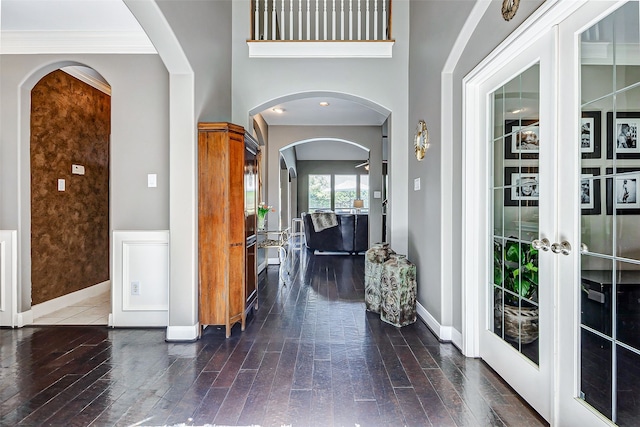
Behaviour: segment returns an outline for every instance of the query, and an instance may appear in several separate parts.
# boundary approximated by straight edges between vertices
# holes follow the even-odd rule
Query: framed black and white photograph
[[[640,126],[640,113],[634,112],[617,112],[614,120],[612,111],[607,114],[607,158],[612,160],[615,151],[617,159],[635,159],[640,158],[640,145],[638,142],[638,133]]]
[[[582,215],[597,215],[601,213],[601,200],[600,179],[595,178],[600,176],[600,168],[583,168],[581,176],[581,192],[580,199]]]
[[[505,167],[505,177],[504,206],[538,206],[539,194],[539,175],[537,167]]]
[[[537,159],[539,155],[539,124],[538,120],[507,120],[505,123],[505,159]]]
[[[582,111],[581,126],[581,146],[580,150],[582,154],[582,158],[601,158],[601,111]]]
[[[611,178],[607,178],[607,214],[612,215],[614,206],[618,215],[632,214],[635,215],[640,214],[640,171],[636,168],[617,168],[615,177]],[[613,169],[607,167],[607,174],[613,174]]]

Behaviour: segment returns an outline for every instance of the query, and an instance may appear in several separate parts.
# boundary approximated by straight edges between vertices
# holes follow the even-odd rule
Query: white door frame
[[[480,353],[479,336],[484,325],[477,322],[479,315],[479,300],[482,296],[486,285],[487,267],[486,227],[490,212],[486,202],[488,184],[486,175],[487,165],[486,141],[489,137],[482,109],[486,109],[486,99],[480,87],[502,67],[540,37],[562,22],[588,1],[584,0],[570,1],[553,0],[545,3],[525,21],[522,25],[471,72],[463,79],[463,194],[468,195],[463,199],[462,226],[462,273],[463,353],[470,357],[478,357]],[[575,404],[586,406],[582,401],[565,396],[575,396],[579,389],[577,368],[573,362],[574,368],[569,370],[555,369],[552,388],[546,392],[553,393],[550,424],[555,425],[563,420],[562,412],[566,415],[576,409]],[[566,302],[568,290],[564,289],[555,289],[554,294],[554,364],[557,368],[562,360],[567,360],[568,352],[576,360],[578,319],[570,324],[559,325],[557,308],[562,301]],[[559,136],[578,138],[579,126],[575,125],[569,130],[557,130]],[[579,124],[578,98],[570,100],[574,122]],[[594,421],[593,414],[605,425],[611,425],[608,421],[589,411],[590,416],[580,419]],[[580,236],[579,223],[574,221],[573,237]],[[623,1],[612,0],[607,2],[612,10]],[[577,203],[578,192],[570,186],[565,191],[571,191]],[[569,425],[587,425],[575,419]],[[571,408],[561,402],[572,399]],[[573,304],[574,309],[571,314],[574,318],[578,315]],[[569,54],[577,56],[577,52],[574,48]]]
[[[486,254],[486,221],[489,214],[488,210],[478,211],[478,206],[487,206],[483,196],[488,189],[486,180],[481,179],[487,163],[487,156],[484,143],[488,138],[486,122],[479,113],[486,108],[486,101],[481,92],[482,85],[508,62],[537,41],[584,3],[586,0],[567,1],[557,0],[549,0],[542,5],[512,34],[463,79],[463,137],[462,141],[463,165],[462,194],[468,195],[463,199],[462,220],[462,248],[463,342],[462,352],[468,357],[479,357],[479,326],[476,321],[478,317],[478,299],[485,284],[486,268],[482,254]]]

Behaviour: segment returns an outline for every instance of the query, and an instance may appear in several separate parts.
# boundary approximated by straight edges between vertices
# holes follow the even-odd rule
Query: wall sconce
[[[415,154],[418,161],[420,161],[424,159],[426,152],[430,146],[429,136],[428,131],[426,124],[424,120],[420,120],[417,125],[416,132],[414,139],[414,144]]]
[[[360,208],[361,210],[364,206],[364,201],[361,199],[354,199],[353,204],[353,208],[357,209],[356,210],[356,213],[360,213]]]

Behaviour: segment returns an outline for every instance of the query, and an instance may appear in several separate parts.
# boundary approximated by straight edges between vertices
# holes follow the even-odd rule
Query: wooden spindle
[[[332,40],[336,40],[336,6],[335,1],[337,0],[333,0],[332,7],[333,8],[332,13]]]
[[[262,21],[262,31],[264,31],[264,35],[263,33],[262,38],[264,40],[269,40],[269,12],[267,4],[269,2],[266,0],[264,0],[264,18]]]
[[[306,40],[310,40],[310,1],[312,0],[307,0],[307,6],[306,21],[307,27],[306,36],[307,34]]]
[[[277,17],[276,0],[272,0],[272,31],[271,38],[272,40],[276,40],[276,25]]]
[[[255,5],[254,9],[253,28],[253,40],[258,40],[259,38],[259,0],[253,0]]]
[[[285,1],[281,0],[281,12],[280,17],[281,15],[282,22],[280,30],[280,35],[279,39],[281,40],[285,40],[286,38],[286,22],[285,5]]]
[[[365,38],[366,40],[370,40],[370,0],[365,0],[366,2],[366,25]]]
[[[293,0],[290,0],[289,7],[289,40],[293,40],[294,38],[294,34],[293,15]]]
[[[361,0],[357,0],[358,9],[357,12],[357,22],[358,20],[357,27],[357,40],[361,40],[362,39],[361,34],[361,18],[362,14],[361,9]]]
[[[349,0],[349,40],[353,40],[353,0]]]
[[[387,20],[386,1],[388,0],[382,0],[383,11],[382,12],[382,31],[381,40],[386,40],[387,38]]]
[[[381,40],[381,38],[378,33],[378,1],[374,0],[374,13],[373,22],[374,20],[373,39],[376,40]]]
[[[316,0],[315,6],[315,39],[313,40],[319,40],[319,1],[321,0]]]
[[[302,40],[302,0],[298,0],[298,40]]]
[[[341,27],[341,40],[344,40],[345,35],[344,10],[344,0],[341,0],[341,13],[340,17]]]
[[[327,40],[328,36],[327,31],[328,18],[327,11],[327,0],[324,0],[323,15],[323,36],[324,40]]]

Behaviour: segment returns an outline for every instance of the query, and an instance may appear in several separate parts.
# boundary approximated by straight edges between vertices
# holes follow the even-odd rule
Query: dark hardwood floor
[[[260,279],[260,307],[251,318],[244,333],[236,324],[229,339],[224,339],[224,328],[208,327],[196,343],[165,343],[165,329],[109,329],[105,327],[32,327],[0,330],[0,425],[55,426],[205,425],[318,426],[530,426],[547,425],[481,360],[465,358],[452,344],[440,343],[422,322],[399,329],[379,321],[379,316],[365,311],[363,300],[363,256],[316,256],[294,249],[286,283],[279,283],[277,266],[270,266]]]

